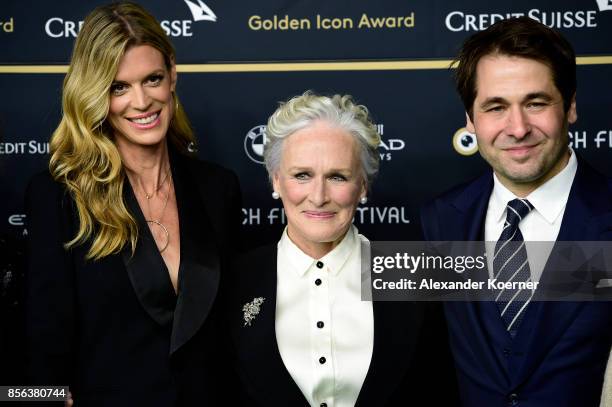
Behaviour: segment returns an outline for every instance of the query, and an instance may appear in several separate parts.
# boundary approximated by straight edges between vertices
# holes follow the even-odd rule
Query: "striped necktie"
[[[494,276],[498,282],[531,282],[531,277],[525,244],[519,225],[520,221],[534,208],[526,199],[515,199],[508,202],[506,221],[500,237],[496,243],[493,262]],[[514,338],[533,293],[531,289],[500,289],[496,294],[496,301],[502,318],[509,333]]]

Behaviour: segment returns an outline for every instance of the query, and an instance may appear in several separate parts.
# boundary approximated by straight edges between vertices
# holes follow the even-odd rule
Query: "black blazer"
[[[76,206],[61,184],[54,181],[48,173],[39,174],[32,179],[27,189],[26,206],[29,232],[26,307],[27,345],[29,359],[28,368],[31,383],[45,385],[70,385],[77,406],[196,406],[216,405],[220,390],[219,383],[224,380],[223,342],[219,330],[219,313],[216,298],[220,280],[222,264],[238,231],[241,206],[237,177],[226,169],[172,152],[170,159],[179,215],[181,255],[177,296],[172,288],[166,267],[147,226],[129,182],[124,183],[124,200],[139,225],[139,240],[133,257],[129,246],[118,254],[108,256],[98,261],[85,261],[86,245],[66,251],[62,244],[74,238],[78,225]]]
[[[374,347],[369,369],[357,401],[356,406],[457,406],[457,393],[454,368],[452,364],[445,325],[439,304],[399,302],[374,302]],[[237,391],[241,406],[308,406],[307,401],[285,367],[278,349],[275,330],[275,319],[277,272],[276,263],[277,249],[275,244],[257,249],[242,256],[233,263],[227,305],[226,321],[231,333],[234,357],[233,364],[242,384]],[[264,297],[265,301],[259,313],[249,326],[244,326],[242,306],[257,297]]]

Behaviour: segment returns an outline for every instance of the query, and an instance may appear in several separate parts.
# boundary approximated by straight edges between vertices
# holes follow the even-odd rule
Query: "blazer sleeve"
[[[63,188],[47,173],[35,176],[27,187],[25,203],[28,235],[27,254],[25,310],[26,314],[26,347],[28,358],[26,370],[30,383],[38,385],[69,385],[72,381],[73,351],[75,331],[75,287],[74,270],[69,251],[64,249],[63,244],[71,239],[72,203]]]
[[[200,194],[208,210],[217,238],[223,258],[235,252],[241,252],[244,246],[241,230],[242,216],[242,196],[238,178],[234,172],[230,170],[209,162],[201,161],[191,161],[198,167],[195,172],[198,176],[197,184],[200,190]]]
[[[226,223],[228,226],[228,245],[230,248],[230,255],[232,251],[242,252],[245,246],[244,242],[242,240],[243,233],[241,233],[242,221],[242,196],[240,186],[237,175],[233,172],[228,170],[227,175],[226,192],[228,207]]]
[[[443,240],[440,237],[440,227],[437,214],[435,207],[435,201],[433,201],[428,203],[421,208],[420,215],[421,227],[424,240],[428,241]]]

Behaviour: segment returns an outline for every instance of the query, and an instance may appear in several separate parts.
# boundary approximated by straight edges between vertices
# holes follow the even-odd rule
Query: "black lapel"
[[[367,375],[358,397],[356,406],[363,406],[386,405],[390,397],[403,382],[403,380],[411,366],[419,333],[423,324],[423,312],[424,304],[415,304],[411,302],[393,302],[373,301],[374,323],[374,341],[373,352]]]
[[[587,163],[579,158],[578,169],[570,192],[557,241],[597,241],[601,239],[603,231],[602,227],[609,227],[611,221],[603,222],[599,221],[612,213],[608,193],[602,193],[606,185],[606,179],[589,167]],[[539,364],[584,306],[584,302],[540,302],[531,304],[535,308],[529,311],[536,313],[536,322],[535,329],[528,335],[521,336],[520,331],[516,338],[524,342],[522,346],[526,352],[525,362],[515,380],[517,385],[528,378],[531,373]],[[549,268],[554,264],[555,248],[553,250],[542,275],[544,281],[554,268]]]
[[[308,405],[308,403],[286,369],[281,357],[276,340],[275,323],[277,272],[276,262],[277,254],[277,245],[266,246],[244,255],[233,264],[232,271],[233,276],[227,318],[237,354],[237,369],[245,382],[248,395],[262,405],[281,406],[291,406]],[[264,297],[259,314],[255,316],[250,325],[245,326],[243,306],[259,297]]]
[[[130,184],[126,177],[124,183],[124,200],[130,212],[136,219],[138,226],[139,236],[133,256],[129,245],[122,250],[121,256],[136,295],[139,301],[147,313],[158,323],[163,326],[171,327],[176,298],[165,264],[158,250]]]
[[[207,213],[202,197],[198,192],[197,184],[204,181],[195,177],[187,164],[187,158],[177,153],[171,155],[172,172],[179,215],[181,256],[179,269],[178,298],[174,315],[170,353],[174,352],[191,338],[203,324],[211,309],[216,298],[220,276],[220,268],[219,249],[214,239],[215,235],[209,217],[215,215]],[[205,199],[215,199],[214,193]]]

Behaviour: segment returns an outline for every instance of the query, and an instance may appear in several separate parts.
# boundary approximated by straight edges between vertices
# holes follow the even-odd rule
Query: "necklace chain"
[[[147,208],[149,215],[149,219],[145,219],[150,228],[153,224],[159,226],[163,231],[165,235],[166,239],[164,244],[160,249],[158,245],[158,247],[160,254],[168,247],[170,240],[170,236],[169,232],[167,228],[162,222],[163,216],[167,207],[172,187],[172,181],[170,175],[170,170],[169,167],[165,177],[164,177],[162,181],[151,195],[147,194],[142,185],[141,186],[147,200]],[[167,179],[169,179],[168,191],[165,198],[163,207],[159,217],[157,219],[153,219],[150,204],[150,200],[160,189],[163,186]]]
[[[147,193],[147,192],[144,188],[144,186],[141,186],[148,202],[159,190],[160,190],[168,178],[168,177],[170,173],[170,168],[169,166],[162,180],[157,186],[151,194]]]

